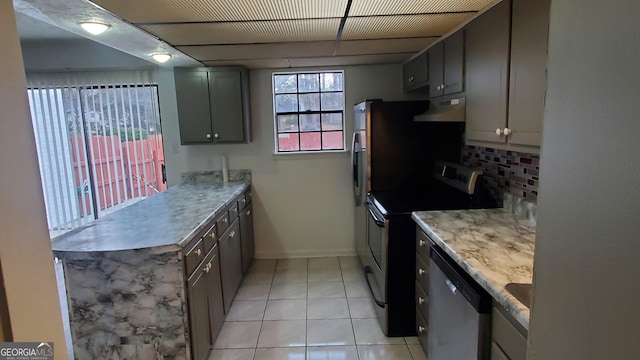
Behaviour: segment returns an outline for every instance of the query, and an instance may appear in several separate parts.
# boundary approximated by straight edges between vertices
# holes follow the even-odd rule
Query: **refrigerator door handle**
[[[357,202],[359,202],[361,193],[360,188],[360,178],[359,180],[360,175],[359,158],[358,150],[360,145],[359,142],[359,136],[358,132],[354,132],[352,139],[351,156],[351,160],[353,176],[353,185],[354,195]]]

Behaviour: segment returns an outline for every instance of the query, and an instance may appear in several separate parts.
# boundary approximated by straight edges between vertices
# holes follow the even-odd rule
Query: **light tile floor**
[[[376,319],[373,306],[357,257],[326,257],[322,258],[267,260],[255,260],[244,279],[208,360],[418,360],[427,359],[416,337],[392,338],[384,336]]]

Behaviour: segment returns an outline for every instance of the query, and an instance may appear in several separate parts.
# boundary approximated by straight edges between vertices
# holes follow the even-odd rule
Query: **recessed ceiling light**
[[[173,55],[166,53],[155,53],[151,55],[153,59],[160,63],[164,63],[168,61],[171,57]]]
[[[80,22],[80,26],[86,31],[93,35],[98,35],[102,33],[107,30],[110,26],[109,24],[93,21],[83,21],[85,22]]]

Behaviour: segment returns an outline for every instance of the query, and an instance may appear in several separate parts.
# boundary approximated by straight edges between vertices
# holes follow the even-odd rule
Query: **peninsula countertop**
[[[203,230],[206,224],[217,215],[227,203],[247,189],[250,184],[242,181],[233,181],[228,183],[212,184],[182,184],[174,186],[159,194],[147,198],[77,229],[52,239],[53,252],[98,252],[167,247],[165,250],[178,250],[195,234]]]
[[[475,210],[429,211],[413,212],[412,217],[423,231],[471,276],[526,329],[529,329],[530,310],[503,288],[508,283],[532,283],[533,263],[535,240],[535,229],[529,221],[518,219],[511,213],[503,209],[479,209]]]

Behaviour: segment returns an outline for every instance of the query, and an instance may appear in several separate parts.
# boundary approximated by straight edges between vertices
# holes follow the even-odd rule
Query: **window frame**
[[[346,141],[346,119],[345,108],[346,98],[345,73],[343,69],[326,69],[328,70],[286,71],[271,72],[271,90],[273,117],[273,128],[274,138],[273,155],[279,155],[308,154],[319,154],[344,153],[348,151]],[[320,87],[317,92],[300,92],[298,81],[295,92],[285,93],[276,93],[275,86],[275,79],[277,75],[291,75],[316,74],[319,76],[326,73],[338,73],[342,74],[342,90],[338,91],[322,91]],[[342,110],[333,110],[301,111],[277,112],[276,107],[276,96],[289,94],[297,96],[301,94],[315,94],[320,95],[330,93],[342,93]],[[280,134],[297,134],[299,146],[300,144],[300,134],[309,133],[316,133],[320,134],[320,145],[322,148],[323,134],[326,133],[337,132],[342,131],[342,149],[330,149],[304,150],[297,150],[283,151],[279,150],[279,145],[278,140]],[[342,130],[332,130],[322,131],[322,114],[332,114],[342,114]],[[315,114],[320,115],[320,130],[314,131],[301,131],[300,126],[300,115]],[[278,131],[278,115],[298,115],[298,131]]]

